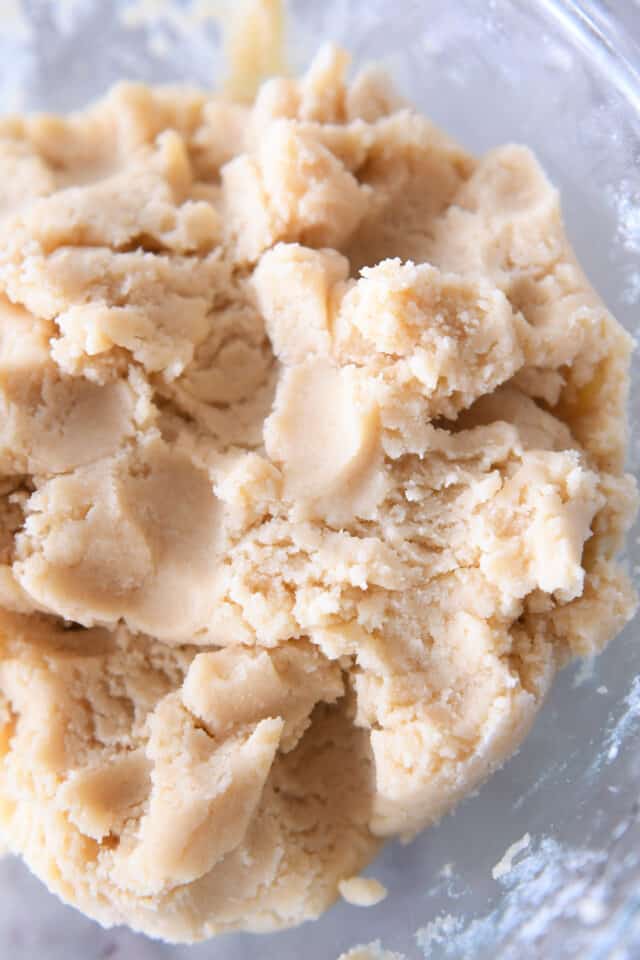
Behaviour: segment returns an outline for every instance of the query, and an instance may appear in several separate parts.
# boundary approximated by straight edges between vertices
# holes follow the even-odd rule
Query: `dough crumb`
[[[375,941],[365,945],[357,945],[346,952],[341,954],[338,960],[407,960],[403,954],[385,949],[381,946],[380,941]]]
[[[343,899],[349,903],[356,906],[367,907],[375,905],[385,899],[388,893],[387,888],[374,878],[356,876],[342,880],[339,884],[339,890]]]

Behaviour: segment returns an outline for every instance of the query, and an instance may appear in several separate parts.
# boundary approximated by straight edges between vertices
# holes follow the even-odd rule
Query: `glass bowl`
[[[259,955],[267,960],[331,960],[355,944],[376,941],[408,958],[622,958],[640,956],[640,750],[640,648],[637,618],[599,659],[565,668],[523,749],[473,797],[407,847],[391,842],[367,871],[388,886],[389,898],[369,911],[339,902],[321,920],[284,933],[263,936],[233,935],[192,947],[162,945],[123,929],[105,930],[58,901],[12,857],[0,861],[0,955],[16,960],[96,960],[113,957],[122,960],[242,960]],[[289,28],[290,61],[296,69],[304,67],[320,42],[331,39],[351,49],[356,65],[374,58],[388,67],[397,84],[425,113],[477,152],[510,140],[530,144],[561,191],[568,231],[588,275],[609,306],[630,331],[638,330],[640,294],[640,13],[636,0],[619,0],[617,6],[567,0],[459,0],[452,4],[433,0],[291,0]],[[109,2],[98,0],[1,0],[0,11],[0,110],[78,108],[121,78],[212,86],[221,75],[220,36],[212,0]],[[637,581],[640,571],[640,533],[637,525],[629,538],[628,561]],[[640,414],[640,358],[635,357],[631,406],[636,425]],[[630,468],[640,467],[640,430],[632,434]]]

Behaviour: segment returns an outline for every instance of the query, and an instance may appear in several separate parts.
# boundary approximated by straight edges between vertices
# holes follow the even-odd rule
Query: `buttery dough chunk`
[[[151,438],[130,454],[122,453],[44,482],[26,502],[24,531],[17,536],[15,570],[18,581],[42,608],[87,627],[96,623],[116,624],[121,618],[133,628],[169,638],[188,639],[206,628],[210,615],[210,574],[216,563],[220,535],[219,508],[206,472],[196,467],[182,452],[172,450],[159,439]]]
[[[382,72],[372,67],[348,83],[346,53],[327,47],[302,79],[270,78],[251,103],[182,89],[121,85],[94,107],[68,117],[19,117],[0,123],[0,689],[0,833],[54,892],[106,925],[124,923],[167,940],[192,941],[230,930],[272,931],[317,916],[340,895],[360,906],[378,902],[385,890],[360,874],[386,836],[410,837],[445,813],[519,747],[558,670],[570,656],[600,651],[633,614],[636,597],[615,559],[638,501],[634,481],[623,474],[630,340],[589,286],[565,237],[557,194],[528,149],[507,145],[476,160],[396,96]]]

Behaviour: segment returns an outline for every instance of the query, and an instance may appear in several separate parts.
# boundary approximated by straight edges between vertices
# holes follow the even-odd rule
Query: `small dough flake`
[[[384,949],[378,940],[368,944],[355,946],[345,953],[341,954],[338,960],[406,960],[406,957],[402,954]]]
[[[511,755],[527,732],[558,670],[572,655],[595,655],[635,611],[635,594],[615,560],[637,504],[634,480],[623,473],[630,339],[591,289],[565,237],[558,197],[530,150],[510,145],[474,158],[399,98],[376,68],[347,81],[347,54],[326,46],[303,77],[266,79],[252,103],[185,89],[121,84],[88,110],[64,117],[37,114],[0,123],[0,650],[0,834],[53,891],[105,925],[124,924],[171,941],[195,941],[230,930],[269,931],[320,915],[340,895],[359,905],[381,900],[382,885],[359,875],[387,836],[410,837],[442,816]],[[375,947],[346,956],[395,957]]]
[[[374,878],[362,877],[351,877],[341,881],[339,885],[339,891],[343,899],[349,903],[356,906],[367,907],[373,906],[379,903],[386,898],[388,892],[384,885]]]

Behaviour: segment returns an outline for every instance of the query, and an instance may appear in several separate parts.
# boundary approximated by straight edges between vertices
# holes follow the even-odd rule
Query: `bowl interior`
[[[15,859],[0,860],[0,949],[13,959],[91,960],[103,957],[232,960],[259,956],[281,960],[326,960],[355,944],[377,940],[409,957],[515,957],[521,954],[560,957],[604,957],[612,944],[632,955],[640,945],[636,889],[640,871],[640,829],[637,811],[640,759],[634,744],[640,716],[640,649],[637,619],[595,663],[580,663],[563,671],[524,748],[477,794],[407,848],[391,842],[368,871],[389,887],[389,898],[370,912],[340,903],[314,925],[263,938],[235,935],[195,947],[169,947],[122,930],[105,931],[55,900]],[[573,3],[463,0],[448,5],[435,0],[371,0],[367,2],[292,0],[289,37],[291,63],[302,68],[322,40],[334,40],[351,49],[356,65],[374,59],[386,64],[398,87],[434,120],[477,152],[510,140],[530,144],[561,191],[569,234],[589,277],[626,328],[637,331],[640,296],[640,96],[626,65],[575,14]],[[101,2],[97,0],[39,1],[5,7],[0,34],[0,110],[65,110],[81,106],[120,78],[212,86],[221,72],[219,28],[207,3]],[[635,356],[631,404],[635,419],[629,458],[632,471],[640,470],[640,359]],[[513,870],[499,881],[490,872],[510,845],[529,834]],[[628,560],[637,577],[640,572],[640,529],[636,526],[629,539]]]

